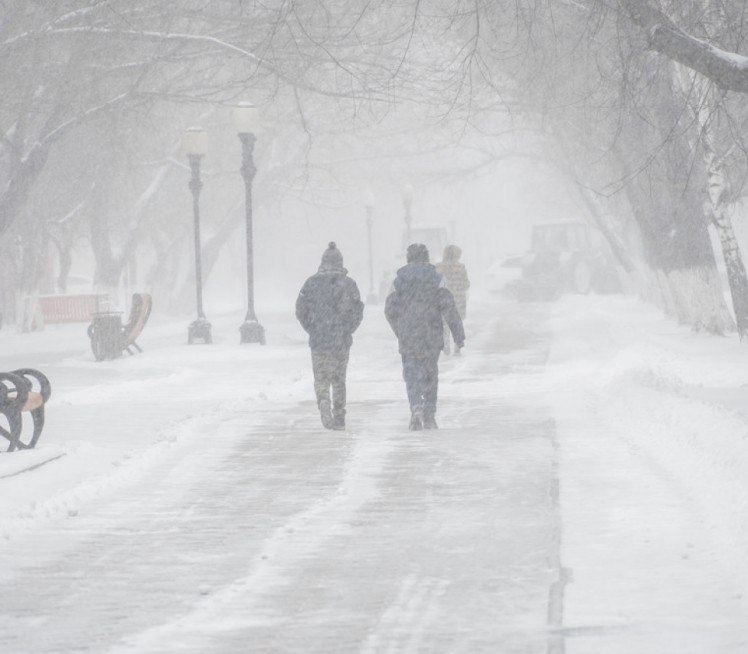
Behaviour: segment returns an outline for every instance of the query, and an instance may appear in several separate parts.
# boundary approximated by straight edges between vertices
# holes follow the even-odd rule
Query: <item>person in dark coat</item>
[[[346,375],[350,348],[352,344],[352,335],[359,326],[363,317],[363,305],[357,285],[354,280],[347,276],[347,271],[343,266],[343,258],[335,243],[331,241],[324,253],[317,273],[306,280],[296,300],[296,316],[304,330],[309,334],[315,392],[322,423],[325,428],[340,430],[345,429],[346,399]]]
[[[452,294],[447,287],[443,277],[429,261],[429,254],[425,245],[417,243],[409,246],[407,250],[407,265],[398,270],[390,293],[385,300],[385,316],[397,337],[402,361],[404,378],[411,410],[410,430],[437,429],[435,418],[438,386],[438,357],[444,345],[443,320],[447,323],[457,346],[463,348],[465,337],[464,328]]]

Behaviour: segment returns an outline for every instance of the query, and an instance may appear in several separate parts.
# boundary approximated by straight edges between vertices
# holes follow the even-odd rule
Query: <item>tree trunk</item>
[[[748,278],[738,243],[735,236],[728,207],[731,191],[724,164],[730,146],[722,147],[724,143],[732,143],[731,139],[725,142],[720,123],[723,110],[722,95],[709,81],[699,77],[694,72],[681,69],[680,82],[684,92],[691,98],[689,106],[700,127],[698,141],[703,150],[707,179],[707,189],[708,205],[705,209],[707,216],[715,226],[719,239],[726,268],[738,335],[742,342],[748,335]]]
[[[739,338],[743,342],[748,334],[748,277],[729,214],[724,204],[719,203],[712,206],[713,220],[720,242],[727,273]]]

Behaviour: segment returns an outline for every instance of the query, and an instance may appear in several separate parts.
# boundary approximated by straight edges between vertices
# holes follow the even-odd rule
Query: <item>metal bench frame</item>
[[[96,361],[118,358],[126,351],[130,356],[143,350],[135,340],[140,336],[151,314],[152,300],[150,294],[142,293],[137,293],[132,296],[130,312],[127,323],[122,324],[120,312],[102,312],[94,314],[92,323],[88,327],[87,331]]]
[[[46,376],[38,371],[28,367],[10,372],[0,372],[0,416],[4,417],[4,421],[0,418],[0,435],[9,442],[7,449],[8,453],[18,449],[31,449],[35,447],[44,426],[45,414],[45,405],[51,394],[51,385]],[[24,429],[24,415],[30,417],[30,436],[24,437],[24,432],[28,433],[29,429]]]

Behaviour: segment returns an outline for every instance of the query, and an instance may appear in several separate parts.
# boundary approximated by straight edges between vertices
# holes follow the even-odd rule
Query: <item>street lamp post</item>
[[[364,195],[364,201],[366,212],[366,222],[368,238],[369,279],[369,290],[367,300],[367,304],[376,304],[377,300],[377,296],[374,292],[374,275],[373,256],[372,233],[373,220],[374,196],[372,190],[368,188]]]
[[[408,183],[403,187],[402,196],[405,209],[406,237],[406,247],[411,244],[411,221],[412,223],[411,209],[414,192],[413,186]]]
[[[265,331],[258,321],[254,309],[253,239],[252,216],[252,183],[256,170],[253,159],[253,153],[255,141],[255,132],[259,119],[259,112],[253,104],[243,103],[234,109],[233,114],[234,123],[242,144],[242,164],[241,171],[245,186],[246,238],[247,246],[246,250],[248,306],[245,319],[240,328],[240,343],[256,343],[265,344]]]
[[[191,177],[189,183],[189,187],[193,197],[193,206],[195,253],[196,297],[197,303],[197,319],[188,326],[188,343],[192,344],[197,338],[206,343],[212,343],[211,325],[204,315],[202,303],[201,241],[200,236],[199,195],[202,185],[200,178],[200,161],[207,151],[207,135],[202,128],[189,128],[183,136],[183,146],[188,158],[191,170]]]

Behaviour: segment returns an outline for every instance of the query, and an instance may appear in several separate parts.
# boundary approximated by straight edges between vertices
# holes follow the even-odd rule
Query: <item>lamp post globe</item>
[[[265,344],[265,330],[260,324],[256,316],[254,306],[254,281],[252,203],[252,184],[256,169],[253,158],[253,153],[255,142],[255,132],[259,123],[259,113],[256,107],[250,103],[240,103],[233,111],[233,119],[242,147],[242,161],[241,172],[245,186],[246,238],[247,292],[247,311],[244,322],[239,326],[240,336],[240,343],[254,343]]]
[[[376,304],[377,297],[374,291],[374,277],[373,254],[372,232],[373,222],[373,212],[375,204],[375,200],[374,195],[371,189],[368,187],[364,194],[364,204],[366,212],[366,221],[368,240],[369,285],[369,289],[367,299],[367,304]]]
[[[183,136],[183,148],[190,164],[191,177],[188,185],[193,197],[193,211],[195,254],[196,297],[197,318],[188,327],[188,343],[191,344],[198,340],[204,343],[212,343],[211,323],[206,319],[203,309],[202,298],[201,240],[200,234],[199,195],[203,185],[200,178],[200,166],[202,157],[207,153],[208,141],[207,134],[202,128],[195,127],[187,129]]]

